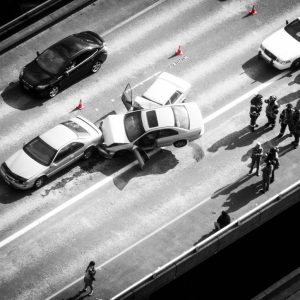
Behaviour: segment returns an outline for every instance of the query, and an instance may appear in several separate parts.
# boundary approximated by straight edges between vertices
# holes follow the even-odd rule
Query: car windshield
[[[89,135],[88,131],[78,124],[70,120],[68,121],[62,123],[62,124],[71,130],[79,137],[84,137],[89,136]]]
[[[124,125],[126,134],[129,141],[131,142],[135,140],[145,133],[145,130],[142,123],[141,115],[141,111],[134,111],[136,112],[132,112],[125,115],[124,120]]]
[[[298,19],[297,19],[290,23],[284,28],[287,33],[288,33],[299,42],[300,42],[300,20]]]
[[[175,126],[178,127],[186,129],[189,129],[190,124],[189,123],[189,116],[185,106],[183,105],[175,105],[177,106],[172,106],[173,114],[174,112],[175,122]]]
[[[23,151],[24,150],[26,154],[39,163],[46,166],[49,166],[53,159],[57,151],[45,142],[39,137],[37,137],[31,141],[23,147]]]
[[[37,57],[36,61],[39,66],[45,71],[50,74],[55,75],[62,71],[67,61],[67,58],[62,55],[56,48],[50,48],[46,50],[43,53]]]

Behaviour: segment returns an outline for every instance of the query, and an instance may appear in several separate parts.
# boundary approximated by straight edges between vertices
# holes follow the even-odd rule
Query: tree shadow
[[[243,147],[248,146],[252,144],[254,140],[256,140],[262,135],[271,130],[269,127],[263,126],[259,127],[255,132],[251,132],[251,131],[248,125],[242,129],[234,132],[233,132],[221,139],[216,142],[207,149],[207,151],[212,152],[217,152],[221,147],[225,147],[225,150],[232,150],[238,147]]]
[[[37,106],[42,106],[45,101],[45,99],[37,99],[37,97],[34,97],[24,91],[21,87],[19,83],[20,82],[12,82],[7,86],[1,94],[2,97],[4,102],[8,105],[16,109],[21,110],[26,110],[31,109]]]
[[[263,83],[271,79],[281,73],[281,72],[265,62],[257,55],[246,61],[242,66],[242,68],[247,76],[253,80],[252,84],[256,83],[257,82]]]

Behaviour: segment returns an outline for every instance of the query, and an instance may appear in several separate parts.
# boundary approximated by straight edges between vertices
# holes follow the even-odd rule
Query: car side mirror
[[[287,21],[286,19],[286,25],[290,24],[289,23],[288,19]]]
[[[39,56],[40,56],[40,55],[39,51],[36,51],[36,55]]]

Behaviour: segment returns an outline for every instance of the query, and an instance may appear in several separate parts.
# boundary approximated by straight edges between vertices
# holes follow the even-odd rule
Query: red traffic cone
[[[80,110],[84,108],[84,106],[82,100],[80,98],[79,104],[76,106],[77,107],[75,108]]]
[[[253,5],[251,11],[249,11],[249,14],[254,15],[258,14],[257,13],[255,6],[257,5]]]
[[[181,47],[180,45],[176,51],[175,50],[175,55],[183,55],[183,52],[180,47]]]

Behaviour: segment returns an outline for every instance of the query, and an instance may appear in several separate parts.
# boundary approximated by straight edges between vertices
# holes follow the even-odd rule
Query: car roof
[[[53,148],[57,150],[59,149],[66,144],[72,141],[77,139],[77,135],[71,130],[67,127],[61,124],[58,124],[58,125],[51,129],[40,135],[40,138]]]
[[[143,124],[145,131],[159,127],[174,127],[175,125],[175,120],[174,113],[171,107],[172,106],[164,106],[153,110],[145,110],[141,112],[141,116]]]

